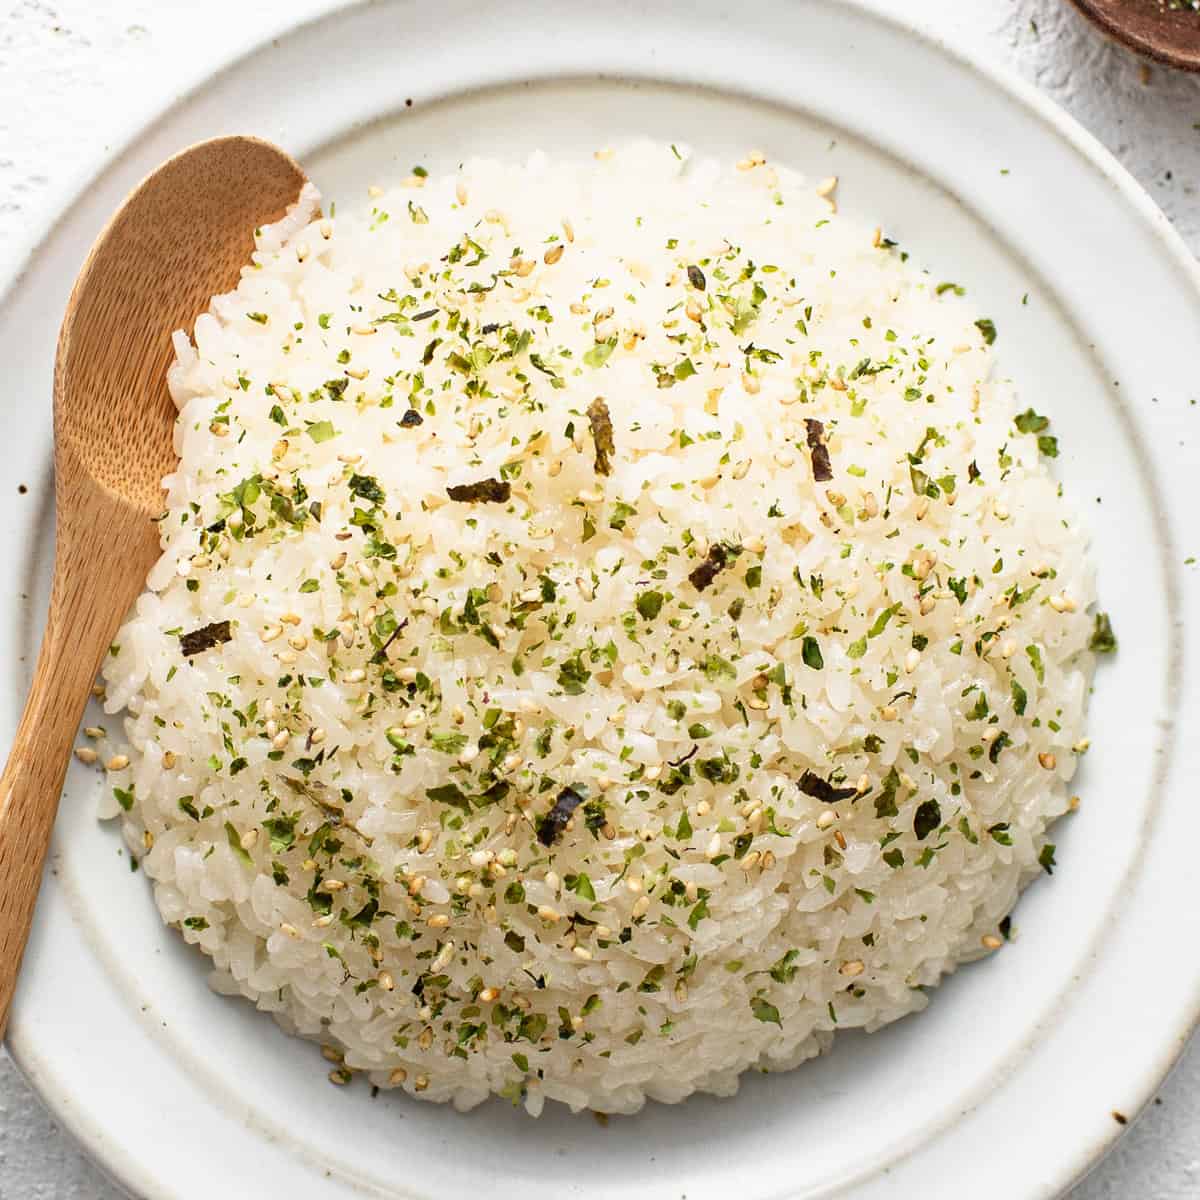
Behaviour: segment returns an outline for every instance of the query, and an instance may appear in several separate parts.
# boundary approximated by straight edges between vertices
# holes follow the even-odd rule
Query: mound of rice
[[[321,217],[311,188],[284,222],[263,230],[240,284],[176,339],[179,468],[168,480],[162,557],[104,666],[109,711],[125,710],[130,766],[113,763],[114,801],[164,918],[214,961],[214,982],[324,1045],[337,1083],[355,1075],[466,1108],[497,1092],[539,1112],[546,1098],[610,1113],[736,1087],[742,1070],[790,1068],[828,1046],[836,1028],[876,1029],[925,1005],[925,989],[958,964],[1000,947],[1020,888],[1054,862],[1046,827],[1068,809],[1093,655],[1092,580],[1083,537],[1045,465],[1056,442],[992,372],[993,323],[879,233],[837,215],[836,181],[812,182],[753,156],[735,166],[696,159],[678,148],[639,143],[585,162],[467,163],[455,178],[415,174],[358,208]]]

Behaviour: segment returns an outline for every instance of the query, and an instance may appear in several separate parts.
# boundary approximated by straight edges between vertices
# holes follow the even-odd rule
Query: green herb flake
[[[649,590],[639,594],[635,602],[638,613],[647,621],[655,619],[661,611],[665,599],[661,592],[654,590]]]
[[[804,636],[802,644],[802,658],[805,665],[814,670],[821,670],[824,666],[823,658],[819,643],[814,637]]]
[[[1098,654],[1112,654],[1117,650],[1118,644],[1109,615],[1104,612],[1096,612],[1094,622],[1094,627],[1088,644],[1091,651]]]
[[[323,421],[306,423],[306,431],[313,442],[317,444],[324,443],[338,435],[331,421],[325,420]]]
[[[782,1023],[778,1009],[762,997],[753,997],[750,1002],[750,1007],[756,1020],[766,1023],[773,1023],[782,1028]]]
[[[990,346],[995,342],[997,334],[996,328],[994,322],[988,318],[980,318],[973,323],[980,332],[986,344]]]
[[[249,852],[242,846],[241,837],[232,822],[225,821],[224,828],[228,843],[230,847],[246,866],[254,868],[254,861]]]
[[[617,345],[617,337],[612,337],[603,342],[595,343],[583,356],[583,361],[587,366],[595,369],[603,366],[611,356]]]

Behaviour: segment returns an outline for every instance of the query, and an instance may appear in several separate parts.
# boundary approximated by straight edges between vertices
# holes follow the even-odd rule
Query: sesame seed
[[[850,960],[843,963],[839,969],[839,973],[846,977],[856,977],[862,974],[865,968],[864,963],[860,960]]]
[[[1001,948],[1004,944],[1001,938],[992,934],[982,936],[981,941],[982,945],[989,950],[993,950]]]
[[[128,767],[130,761],[128,756],[124,754],[118,754],[113,756],[106,762],[105,766],[108,771],[119,771]]]
[[[80,746],[75,748],[74,752],[77,759],[81,762],[87,765],[92,765],[97,761],[98,757],[97,752],[91,748],[86,746]]]
[[[398,1086],[404,1083],[407,1079],[407,1071],[401,1067],[394,1068],[389,1076],[389,1083],[394,1086]]]
[[[1042,752],[1037,755],[1039,764],[1046,770],[1054,770],[1057,765],[1056,757],[1053,753],[1047,752]]]

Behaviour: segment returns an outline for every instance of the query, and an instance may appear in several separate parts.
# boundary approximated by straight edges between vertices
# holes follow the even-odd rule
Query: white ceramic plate
[[[0,605],[0,657],[11,665],[0,695],[0,728],[14,728],[45,605],[50,557],[50,367],[59,314],[79,262],[109,212],[140,175],[187,142],[229,131],[263,134],[293,151],[334,198],[421,162],[435,170],[474,152],[580,151],[641,132],[736,157],[753,145],[816,176],[839,174],[841,205],[895,237],[942,277],[962,281],[1000,330],[997,351],[1028,402],[1052,415],[1064,449],[1058,468],[1093,530],[1101,593],[1121,639],[1121,652],[1101,669],[1090,723],[1095,745],[1078,780],[1084,809],[1056,833],[1061,868],[1020,902],[1019,941],[941,987],[929,1012],[871,1037],[845,1037],[830,1056],[788,1075],[748,1078],[736,1100],[699,1099],[607,1125],[554,1110],[536,1122],[496,1101],[470,1114],[328,1085],[316,1050],[283,1037],[269,1019],[205,989],[203,962],[163,926],[113,833],[94,821],[95,775],[73,768],[9,1031],[12,1053],[59,1118],[134,1193],[158,1198],[415,1196],[756,1198],[813,1196],[1025,1198],[1055,1195],[1094,1162],[1155,1088],[1186,1039],[1200,1003],[1193,802],[1185,787],[1200,755],[1181,733],[1200,721],[1200,655],[1186,617],[1200,615],[1200,573],[1183,561],[1200,547],[1190,526],[1196,470],[1193,358],[1200,336],[1197,268],[1158,210],[1102,149],[1031,90],[971,63],[862,3],[828,0],[650,5],[631,0],[565,7],[554,0],[398,2],[367,4],[303,27],[238,61],[137,136],[90,185],[33,254],[0,306],[0,350],[8,385],[0,397],[9,455],[31,492],[0,507],[0,563],[24,591]]]

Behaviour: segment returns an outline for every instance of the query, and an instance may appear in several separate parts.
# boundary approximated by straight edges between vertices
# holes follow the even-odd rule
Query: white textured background
[[[225,53],[232,36],[250,44],[307,12],[326,7],[326,0],[55,0],[0,1],[0,279],[89,166],[104,156],[142,114],[155,110]],[[1118,157],[1163,208],[1193,249],[1200,254],[1200,81],[1139,62],[1092,31],[1063,0],[903,0],[900,6],[953,44],[977,48],[993,61],[1012,65],[1071,113]],[[1193,1046],[1155,1101],[1105,1162],[1071,1194],[1070,1200],[1196,1200],[1200,1195],[1200,1046]],[[120,1194],[53,1123],[0,1048],[0,1200],[118,1200]],[[979,1169],[1000,1170],[1005,1146],[999,1142],[997,1160]],[[1194,363],[1196,347],[1181,348],[1181,362]]]

